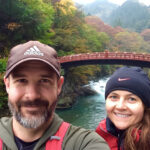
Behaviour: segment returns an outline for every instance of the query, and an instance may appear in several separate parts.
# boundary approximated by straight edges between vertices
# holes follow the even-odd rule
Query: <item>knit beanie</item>
[[[117,69],[110,78],[107,82],[105,89],[105,100],[109,94],[113,91],[118,90],[123,90],[128,91],[138,96],[143,102],[145,106],[149,108],[150,106],[150,81],[147,74],[139,67],[124,67]]]

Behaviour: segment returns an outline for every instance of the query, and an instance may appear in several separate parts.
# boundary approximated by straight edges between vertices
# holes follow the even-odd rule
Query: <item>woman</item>
[[[109,146],[111,150],[149,150],[150,148],[150,81],[146,73],[139,67],[123,67],[119,69],[111,76],[106,85],[105,92],[107,118],[100,122],[97,128],[96,127],[96,132],[100,135],[107,141]]]

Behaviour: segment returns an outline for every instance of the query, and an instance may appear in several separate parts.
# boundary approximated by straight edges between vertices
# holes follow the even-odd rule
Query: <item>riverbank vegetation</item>
[[[146,53],[150,52],[150,42],[149,33],[150,33],[148,29],[140,33],[130,31],[121,27],[116,27],[114,28],[103,23],[100,18],[91,16],[86,16],[79,8],[78,10],[72,0],[12,0],[0,0],[0,54],[1,58],[0,63],[0,109],[5,108],[7,104],[7,96],[3,82],[3,76],[5,71],[7,58],[11,47],[17,44],[25,42],[29,40],[38,40],[55,48],[59,56],[69,55],[72,54],[98,52],[104,51],[107,49],[110,51],[128,51],[141,52],[141,50]],[[58,105],[58,107],[68,107],[72,106],[75,101],[75,98],[80,94],[85,94],[80,90],[83,85],[87,84],[89,80],[94,80],[99,77],[111,73],[116,68],[108,65],[89,65],[87,66],[81,66],[67,69],[62,71],[65,77],[65,81]]]

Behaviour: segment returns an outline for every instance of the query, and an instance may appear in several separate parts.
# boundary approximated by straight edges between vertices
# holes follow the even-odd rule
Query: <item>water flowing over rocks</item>
[[[106,80],[109,78],[105,78],[105,79],[100,80],[97,82],[95,82],[91,81],[88,85],[80,86],[76,86],[68,82],[65,82],[63,86],[61,96],[60,94],[59,100],[57,105],[57,109],[63,109],[72,107],[76,101],[76,100],[78,96],[86,96],[100,94],[104,93],[104,91]]]

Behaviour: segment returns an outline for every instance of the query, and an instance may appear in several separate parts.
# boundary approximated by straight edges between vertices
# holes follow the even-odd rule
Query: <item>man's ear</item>
[[[58,96],[60,94],[62,87],[62,86],[64,82],[64,77],[62,76],[58,79],[57,86],[57,90]]]
[[[9,93],[10,82],[9,84],[10,81],[9,78],[4,77],[4,81],[7,93]]]

